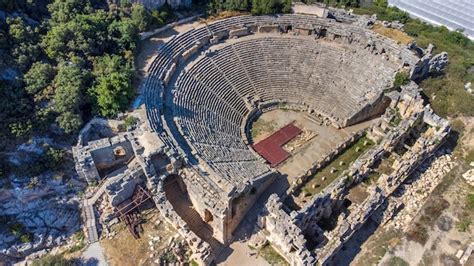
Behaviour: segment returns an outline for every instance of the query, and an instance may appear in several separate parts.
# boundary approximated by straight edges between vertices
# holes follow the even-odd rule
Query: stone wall
[[[349,119],[345,121],[343,125],[344,127],[356,124],[377,116],[378,116],[384,113],[386,108],[390,103],[390,99],[386,97],[385,97],[383,93],[381,93],[378,97],[374,99],[372,103],[369,103],[363,108],[355,114]]]
[[[295,225],[294,213],[288,215],[283,208],[283,204],[281,203],[279,198],[276,194],[272,194],[266,203],[264,212],[260,219],[266,230],[270,233],[268,239],[276,249],[277,251],[281,253],[288,262],[292,265],[313,265],[317,262],[313,254],[307,249],[306,242],[301,229]]]
[[[319,161],[315,161],[312,165],[306,172],[295,178],[296,180],[292,185],[291,183],[287,194],[292,194],[306,184],[309,178],[311,178],[314,174],[327,165],[335,158],[363,136],[364,132],[360,131],[355,133],[350,136],[331,151],[323,158]]]
[[[260,219],[262,225],[269,233],[268,238],[291,264],[297,265],[306,263],[305,259],[297,256],[289,250],[306,252],[307,251],[323,265],[331,265],[331,260],[337,253],[342,246],[386,201],[411,173],[423,162],[435,153],[438,148],[443,144],[450,129],[447,121],[434,114],[430,106],[423,106],[423,101],[416,87],[412,84],[402,88],[400,100],[395,106],[399,111],[403,119],[398,125],[394,125],[381,129],[386,134],[379,144],[359,157],[342,175],[323,191],[308,202],[298,211],[293,211],[289,214],[285,212],[279,198],[274,194],[267,202],[266,211]],[[336,228],[329,232],[322,231],[317,224],[320,219],[329,217],[334,209],[340,208],[349,188],[353,185],[363,181],[372,170],[372,166],[387,153],[393,152],[399,145],[407,149],[392,165],[393,172],[389,175],[381,174],[375,185],[369,186],[369,196],[360,204],[352,204],[346,213],[339,214]],[[316,249],[308,251],[305,238],[309,237],[316,242]],[[405,142],[414,135],[418,137],[410,147]],[[384,116],[394,117],[390,110]],[[291,243],[299,243],[296,247]],[[384,124],[383,119],[379,126]]]
[[[164,180],[161,180],[157,186],[153,188],[152,192],[154,196],[153,195],[153,200],[158,209],[167,222],[171,224],[176,228],[178,232],[187,242],[193,252],[191,259],[196,261],[200,265],[209,265],[214,259],[215,254],[212,253],[212,249],[210,245],[190,230],[186,223],[174,210],[172,205],[167,199],[162,185]]]

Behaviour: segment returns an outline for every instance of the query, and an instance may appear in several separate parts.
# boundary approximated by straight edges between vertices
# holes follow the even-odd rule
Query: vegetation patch
[[[380,229],[375,232],[373,236],[365,243],[364,251],[357,259],[357,261],[354,261],[354,265],[360,266],[371,265],[378,265],[383,256],[389,251],[389,249],[399,242],[399,238],[402,232],[398,230],[388,230]]]
[[[393,21],[397,20],[405,24],[404,31],[408,37],[413,39],[418,45],[425,48],[431,43],[435,46],[434,53],[445,51],[449,54],[449,63],[446,69],[442,75],[431,77],[421,82],[420,86],[429,99],[432,106],[437,113],[445,117],[449,116],[452,117],[460,115],[474,116],[474,97],[464,90],[464,85],[468,82],[474,83],[474,71],[472,71],[474,64],[474,43],[465,36],[462,32],[456,31],[450,31],[444,26],[434,26],[417,19],[411,18],[406,12],[402,11],[395,7],[390,7],[386,0],[376,0],[372,4],[362,5],[354,9],[354,13],[370,15],[377,14],[378,20]],[[399,40],[396,35],[394,40]],[[380,26],[375,26],[376,29]]]
[[[61,255],[49,255],[42,258],[35,260],[32,264],[32,266],[71,266],[78,265],[78,263],[76,259],[68,259],[64,257]]]
[[[258,119],[252,124],[251,131],[251,135],[254,142],[256,142],[267,136],[272,133],[276,130],[276,126],[274,122],[265,120],[266,119]]]
[[[229,14],[236,14],[232,12],[239,12],[250,13],[254,15],[264,15],[282,13],[287,13],[291,12],[291,0],[247,0],[243,1],[227,0],[209,0],[207,8],[207,14],[211,16],[224,12],[231,12]]]
[[[428,230],[423,224],[419,223],[415,223],[412,227],[412,228],[407,231],[406,234],[408,240],[416,242],[422,245],[424,245],[427,241],[429,237]]]
[[[287,265],[289,266],[289,264],[272,246],[268,243],[258,250],[258,255],[263,257],[270,265]]]
[[[382,35],[390,38],[396,41],[400,44],[408,45],[409,43],[413,42],[413,38],[404,32],[398,29],[384,27],[381,23],[377,23],[373,26],[372,30]]]
[[[23,243],[28,243],[32,241],[34,236],[33,235],[23,224],[14,217],[5,215],[1,216],[0,217],[0,227],[4,228],[6,232],[15,237],[16,237],[17,241]]]
[[[467,218],[461,220],[456,223],[456,227],[459,232],[465,232],[469,231],[470,225],[471,225],[471,221]]]
[[[394,256],[390,258],[388,264],[392,266],[409,266],[409,263],[403,259],[397,256]]]
[[[307,183],[301,188],[301,193],[305,196],[312,196],[320,192],[336,179],[343,171],[347,170],[352,163],[361,155],[375,144],[365,136],[357,141],[334,159],[331,163],[319,170],[316,174],[309,178]]]
[[[404,71],[401,71],[396,73],[394,83],[394,87],[399,88],[402,86],[406,85],[410,82],[409,75],[408,73]],[[398,115],[398,112],[397,113]]]

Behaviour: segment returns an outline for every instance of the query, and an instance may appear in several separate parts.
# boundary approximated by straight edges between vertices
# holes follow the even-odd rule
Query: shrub
[[[137,123],[138,119],[136,117],[132,116],[127,116],[124,121],[124,124],[126,128],[130,128],[134,126]]]
[[[474,210],[474,193],[471,193],[466,196],[466,205],[469,210]]]
[[[67,259],[60,255],[54,255],[50,256],[47,256],[40,259],[36,260],[32,263],[32,266],[70,266],[77,265],[76,261],[73,259]]]
[[[399,72],[395,74],[394,87],[398,88],[402,86],[407,85],[410,81],[408,73],[404,72]]]
[[[32,241],[33,239],[32,234],[30,233],[25,233],[20,236],[20,241],[23,243],[28,243]]]
[[[464,219],[462,220],[457,222],[456,224],[456,228],[457,228],[459,232],[467,232],[469,229],[471,222],[470,220]]]

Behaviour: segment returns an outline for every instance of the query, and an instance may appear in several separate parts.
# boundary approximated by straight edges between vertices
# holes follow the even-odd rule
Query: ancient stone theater
[[[447,54],[432,55],[432,48],[422,49],[413,44],[404,45],[370,30],[375,20],[369,17],[335,14],[325,18],[300,13],[270,16],[238,16],[207,23],[175,36],[157,48],[157,54],[142,85],[147,121],[134,131],[103,140],[81,141],[75,149],[78,172],[91,182],[100,182],[102,170],[120,163],[128,167],[116,177],[110,177],[105,190],[112,205],[117,206],[134,195],[133,189],[139,186],[151,198],[163,217],[177,228],[193,251],[193,260],[203,264],[212,264],[222,248],[235,241],[239,227],[248,220],[252,226],[252,233],[260,234],[292,265],[330,264],[341,247],[379,208],[386,208],[386,201],[404,180],[443,143],[450,129],[447,122],[435,114],[422,98],[416,81],[424,78],[428,73],[440,70],[447,61]],[[410,80],[402,85],[395,85],[395,76],[404,74]],[[97,228],[91,225],[88,230],[94,235]]]

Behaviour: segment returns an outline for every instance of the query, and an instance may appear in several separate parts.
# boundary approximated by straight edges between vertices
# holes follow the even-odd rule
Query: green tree
[[[38,45],[38,35],[32,27],[25,24],[25,22],[19,17],[14,18],[8,18],[7,22],[9,29],[8,35],[9,39],[9,48],[11,55],[14,59],[19,69],[23,70],[28,69],[31,64],[39,57],[41,53],[40,48]]]
[[[83,91],[85,90],[84,85],[85,75],[81,69],[76,65],[63,63],[58,66],[58,73],[54,80],[55,94],[54,99],[56,110],[60,113],[73,110],[78,110],[82,104],[84,99]]]
[[[160,27],[164,25],[175,16],[171,8],[168,4],[166,4],[164,5],[158,9],[156,9],[152,10],[151,15],[151,22],[154,27]]]
[[[0,102],[0,140],[5,141],[12,137],[21,137],[25,136],[31,132],[31,116],[33,103],[31,101],[26,95],[24,91],[21,87],[13,85],[1,79],[0,80]]]
[[[134,52],[136,50],[139,37],[138,36],[138,29],[136,25],[133,20],[128,18],[123,19],[114,21],[110,24],[108,29],[109,33],[109,37],[113,42],[115,44],[115,48],[111,52],[119,53],[121,51],[130,51]]]
[[[120,56],[112,55],[107,55],[100,58],[94,67],[94,74],[96,77],[96,85],[92,88],[91,93],[95,98],[97,107],[96,108],[99,114],[106,117],[114,117],[120,112],[125,110],[135,94],[131,83],[132,77],[132,70],[129,64],[123,60]]]
[[[99,10],[93,13],[77,15],[67,22],[54,25],[47,33],[43,41],[46,53],[52,60],[67,59],[72,55],[86,56],[96,56],[102,54],[109,49],[108,29],[108,25],[112,22],[111,15],[102,10]]]
[[[252,0],[252,4],[251,13],[255,15],[264,15],[280,13],[286,13],[291,12],[291,0]]]
[[[58,67],[58,72],[53,83],[55,88],[54,103],[55,110],[59,113],[57,120],[60,127],[64,129],[66,133],[71,133],[79,129],[82,123],[82,116],[81,107],[85,101],[85,96],[86,84],[88,77],[88,73],[86,72],[77,65],[69,63],[61,63]]]
[[[138,29],[138,30],[142,32],[147,30],[150,24],[150,18],[144,6],[140,4],[132,4],[131,18],[133,22]]]
[[[18,138],[20,137],[24,137],[28,135],[32,132],[32,125],[31,121],[27,120],[26,122],[22,122],[18,121],[19,122],[14,122],[9,125],[10,129],[10,133],[14,136]]]
[[[51,18],[50,23],[54,25],[55,24],[63,24],[68,22],[72,20],[76,15],[81,14],[90,14],[93,10],[91,4],[89,0],[54,0],[48,7],[49,11],[51,14]]]
[[[24,79],[25,85],[25,90],[31,95],[35,95],[42,91],[49,86],[54,78],[55,74],[55,70],[50,64],[38,62],[35,62],[24,76],[23,81]]]
[[[83,121],[81,115],[72,113],[73,112],[64,112],[59,115],[56,119],[56,120],[61,128],[66,132],[64,133],[70,134],[76,132],[81,128]]]
[[[247,0],[226,0],[223,5],[225,10],[236,11],[246,11],[248,10],[250,6],[250,2]]]

